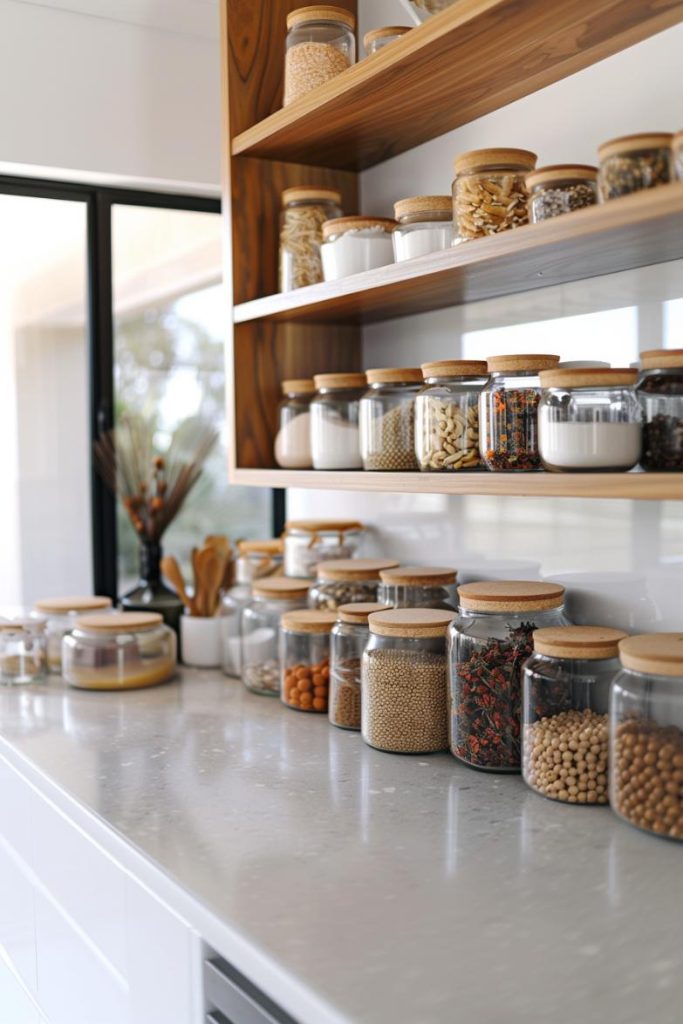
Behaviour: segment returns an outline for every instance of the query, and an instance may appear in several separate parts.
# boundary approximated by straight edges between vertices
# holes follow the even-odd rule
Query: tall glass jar
[[[397,40],[411,30],[406,26],[384,26],[366,32],[363,38],[363,45],[368,57],[382,49],[387,45]]]
[[[15,685],[35,683],[44,679],[46,670],[46,622],[44,618],[29,617],[8,620],[0,618],[0,685]]]
[[[72,631],[64,637],[62,647],[63,677],[73,687],[92,690],[128,690],[153,686],[168,681],[176,670],[177,644],[175,632],[163,622],[161,614],[153,612],[125,612],[95,613],[78,618]]]
[[[479,442],[481,459],[488,470],[495,471],[527,471],[541,469],[541,462],[538,444],[538,407],[541,395],[539,371],[555,367],[560,356],[524,354],[491,357],[487,360],[490,380],[479,397]]]
[[[447,749],[448,741],[446,631],[454,616],[454,612],[426,609],[394,609],[372,613],[369,618],[369,639],[362,658],[361,683],[361,728],[364,741],[379,750],[398,753],[426,754]]]
[[[536,223],[597,204],[598,200],[597,180],[598,168],[588,165],[550,165],[533,171],[526,176],[526,184],[529,191],[529,212],[532,223]]]
[[[642,410],[635,391],[637,371],[629,369],[585,369],[553,369],[540,372],[542,395],[538,410],[538,432],[540,456],[545,469],[556,472],[571,471],[625,471],[634,467],[640,459],[642,439]]]
[[[642,370],[637,389],[644,416],[642,463],[643,469],[661,471],[680,471],[683,467],[683,349],[649,350],[641,353],[641,364]]]
[[[62,669],[61,653],[63,637],[72,630],[78,617],[91,612],[103,612],[112,607],[112,599],[105,596],[70,596],[68,597],[42,598],[34,604],[34,611],[41,617],[46,617],[47,666],[49,673],[60,674]]]
[[[339,606],[337,610],[337,620],[331,632],[330,653],[330,679],[329,718],[332,725],[349,730],[361,730],[361,668],[362,656],[369,639],[368,617],[371,613],[385,609],[382,604],[375,602],[361,602]]]
[[[456,571],[450,568],[426,566],[401,566],[380,571],[380,583],[376,599],[384,605],[396,608],[429,608],[456,611],[455,595]]]
[[[609,790],[612,809],[627,822],[649,832],[683,841],[683,633],[661,633],[633,636],[621,641],[619,647],[621,670],[614,679],[610,700],[610,737]]]
[[[241,676],[241,617],[244,609],[252,599],[251,587],[254,580],[276,575],[282,572],[283,541],[279,539],[265,540],[245,540],[237,542],[237,556],[235,560],[234,583],[223,596],[220,609],[221,622],[222,666],[226,675],[237,677]]]
[[[599,164],[599,185],[601,200],[605,201],[641,190],[658,186],[672,181],[674,176],[672,150],[673,133],[657,132],[619,137],[603,144],[598,148]]]
[[[464,584],[458,588],[460,606],[457,618],[449,629],[450,725],[450,748],[454,756],[474,768],[498,772],[519,772],[521,765],[521,722],[522,666],[533,651],[533,631],[539,628],[569,625],[563,611],[564,587],[550,583],[526,581],[497,581]]]
[[[259,695],[276,696],[280,693],[280,669],[278,635],[281,617],[285,612],[306,608],[308,589],[307,581],[290,579],[286,577],[273,577],[256,581],[252,587],[253,600],[243,609],[241,620],[241,654],[242,680],[247,689]]]
[[[340,606],[356,602],[376,601],[380,579],[380,572],[398,566],[398,561],[390,559],[357,559],[332,560],[324,561],[317,566],[317,581],[309,590],[308,605],[312,608],[335,610]]]
[[[274,454],[277,465],[287,469],[307,469],[312,467],[310,405],[316,389],[312,379],[293,379],[283,381],[281,386],[284,397],[278,408],[278,420],[279,426],[274,445]]]
[[[453,218],[458,242],[490,235],[528,223],[528,190],[526,184],[526,174],[534,169],[537,158],[535,154],[525,150],[500,148],[477,150],[463,154],[455,159],[455,176],[452,189],[453,201]]]
[[[533,637],[534,652],[524,665],[523,695],[522,771],[525,782],[537,792],[551,799],[569,803],[594,805],[607,803],[608,715],[610,685],[619,667],[618,644],[627,635],[620,630],[606,627],[568,626],[535,630]]]
[[[320,247],[323,239],[322,223],[342,216],[341,195],[338,190],[324,187],[299,186],[286,189],[282,194],[282,208],[280,219],[279,270],[279,292],[286,292],[323,281]]]
[[[453,239],[452,212],[452,201],[450,196],[417,196],[397,201],[394,205],[395,216],[398,223],[392,234],[395,261],[399,262],[450,248]]]
[[[284,107],[332,79],[356,63],[355,16],[343,8],[327,5],[298,8],[287,15],[287,35],[285,45],[285,66]]]
[[[323,243],[321,247],[321,256],[324,280],[333,281],[382,267],[394,262],[392,235],[396,223],[393,219],[362,216],[348,216],[327,222],[323,226]]]
[[[328,611],[307,609],[302,611],[289,611],[282,616],[280,629],[281,699],[286,706],[297,710],[326,714],[328,710],[329,680],[330,632],[336,621],[336,614]]]
[[[476,468],[480,466],[478,397],[488,381],[487,362],[474,360],[447,360],[422,364],[424,385],[415,399],[415,451],[420,470],[429,472],[452,471]]]
[[[359,430],[359,403],[365,389],[366,379],[364,373],[335,373],[316,375],[314,379],[317,392],[310,405],[311,427],[310,441],[313,469],[320,470],[358,469],[362,467]]]
[[[290,520],[285,524],[284,543],[284,569],[286,577],[311,579],[315,578],[317,564],[323,561],[334,559],[348,559],[356,556],[366,530],[362,523],[352,520]]]
[[[366,373],[369,389],[360,401],[360,443],[363,469],[371,471],[389,471],[414,470],[418,468],[415,452],[415,398],[421,387],[423,379],[421,370],[416,368],[370,369]]]

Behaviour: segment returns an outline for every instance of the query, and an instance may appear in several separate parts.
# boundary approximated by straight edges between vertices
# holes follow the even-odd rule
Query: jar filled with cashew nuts
[[[358,559],[327,560],[318,565],[316,583],[310,588],[308,600],[309,607],[330,610],[336,610],[339,606],[357,602],[375,602],[380,579],[380,572],[398,566],[398,562],[394,559],[356,558]]]
[[[488,380],[487,361],[465,360],[448,360],[423,364],[422,369],[425,385],[415,399],[415,450],[419,468],[423,471],[453,471],[476,468],[480,465],[479,446],[479,420],[478,407],[479,395]]]
[[[280,630],[281,700],[286,706],[302,711],[324,713],[328,712],[330,632],[336,621],[336,614],[331,611],[306,609],[302,611],[289,611],[282,616]]]
[[[361,724],[361,667],[362,657],[369,638],[368,618],[372,612],[384,610],[384,605],[374,602],[360,602],[340,606],[337,610],[337,621],[331,632],[329,716],[331,724],[343,729],[360,730]]]
[[[320,247],[323,239],[322,224],[326,221],[342,217],[341,195],[337,190],[323,187],[303,186],[285,189],[282,194],[282,210],[280,219],[279,274],[279,290],[284,292],[321,282],[323,277]]]
[[[396,568],[381,570],[380,575],[381,582],[377,594],[377,600],[387,606],[398,608],[429,608],[447,610],[454,610],[458,607],[455,595],[456,571],[450,568],[427,566],[401,566]]]
[[[286,106],[332,79],[355,63],[356,56],[355,29],[355,16],[349,11],[340,7],[329,5],[305,6],[288,13],[286,21],[288,31],[285,46],[284,100],[282,105]]]
[[[526,174],[535,168],[537,155],[526,150],[501,148],[476,150],[460,155],[455,161],[455,177],[452,188],[453,202],[453,217],[457,240],[461,241],[490,235],[528,223],[528,191],[526,183]]]
[[[369,369],[366,374],[369,387],[360,402],[360,444],[363,469],[371,471],[396,471],[418,469],[415,451],[414,410],[414,400],[423,382],[422,371],[416,368]]]

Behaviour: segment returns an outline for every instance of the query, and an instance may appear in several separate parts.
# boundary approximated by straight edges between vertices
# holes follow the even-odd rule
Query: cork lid
[[[242,540],[237,542],[237,546],[238,554],[260,554],[277,555],[283,552],[284,544],[282,538],[272,538],[274,539],[256,540]]]
[[[255,596],[269,598],[276,600],[286,600],[301,597],[306,597],[310,585],[307,580],[280,576],[280,577],[273,576],[260,579],[252,583],[252,592]]]
[[[587,368],[554,368],[540,372],[540,383],[543,388],[575,388],[632,386],[637,382],[638,370],[629,368]]]
[[[623,667],[634,671],[666,676],[683,676],[683,633],[642,634],[628,637],[619,643],[619,657]]]
[[[421,195],[398,200],[394,205],[394,214],[398,221],[424,218],[428,220],[437,220],[442,221],[451,220],[453,215],[453,204],[452,197],[448,195],[427,196]]]
[[[683,367],[683,349],[654,349],[641,352],[641,367],[644,369],[655,369],[678,368]]]
[[[67,596],[41,599],[35,602],[34,608],[38,611],[48,614],[66,614],[72,612],[83,612],[103,610],[112,606],[111,598],[103,596]]]
[[[294,186],[283,190],[281,197],[281,201],[284,206],[291,202],[304,201],[313,201],[318,200],[324,202],[329,202],[340,206],[342,198],[341,193],[336,189],[323,186]]]
[[[342,605],[337,608],[337,619],[341,622],[360,625],[367,624],[369,615],[375,612],[385,610],[387,606],[377,602],[360,602]]]
[[[493,356],[486,359],[489,372],[515,371],[519,370],[538,371],[554,367],[560,360],[560,356],[544,354],[514,354]]]
[[[443,637],[450,623],[455,617],[455,613],[450,611],[420,608],[421,609],[390,609],[371,613],[368,620],[370,633],[391,637]]]
[[[467,152],[458,156],[454,162],[454,166],[456,174],[495,167],[508,168],[515,170],[530,171],[534,169],[537,159],[537,155],[530,151],[513,148],[486,148]]]
[[[424,566],[404,566],[380,571],[380,578],[383,584],[394,585],[439,586],[444,586],[456,583],[457,571],[451,568]]]
[[[421,364],[421,369],[424,378],[437,377],[473,377],[486,376],[488,372],[487,362],[483,360],[443,360]]]
[[[667,148],[671,146],[674,134],[670,132],[652,132],[628,135],[609,140],[598,147],[598,155],[600,160],[622,153],[635,152],[643,149],[658,148]]]
[[[397,223],[394,219],[359,215],[353,215],[325,221],[322,226],[323,239],[327,240],[333,235],[338,235],[353,230],[380,228],[387,232],[393,231]]]
[[[313,394],[317,390],[313,378],[299,378],[297,379],[289,379],[281,381],[281,389],[283,394]]]
[[[400,36],[405,34],[412,29],[408,26],[383,26],[371,30],[365,33],[363,40],[363,44],[366,52],[374,42],[380,39]]]
[[[349,372],[347,373],[339,373],[319,374],[314,376],[313,380],[316,389],[361,389],[366,387],[366,377],[364,373],[360,372]]]
[[[77,619],[75,624],[77,629],[92,632],[106,634],[129,632],[140,632],[158,627],[164,622],[161,614],[152,612],[117,612],[107,614],[95,614],[85,615]]]
[[[18,617],[10,619],[0,619],[0,632],[28,632],[34,634],[39,634],[44,632],[46,627],[46,620],[42,618],[36,617],[32,618],[28,617]],[[378,608],[385,607],[378,604]]]
[[[361,522],[350,520],[296,520],[286,522],[285,527],[285,532],[292,531],[300,531],[313,534],[329,532],[330,533],[339,533],[351,530],[364,530],[365,528]]]
[[[617,658],[619,641],[626,638],[628,634],[620,630],[608,627],[586,626],[567,626],[565,627],[552,627],[535,630],[533,634],[534,650],[541,654],[562,659],[576,659],[593,660]]]
[[[598,168],[592,165],[570,164],[550,165],[534,170],[526,175],[526,186],[531,187],[542,184],[570,180],[597,181]]]
[[[349,559],[329,560],[318,564],[316,568],[318,580],[323,580],[346,582],[380,579],[380,571],[398,566],[398,561],[391,559],[371,559],[360,558],[356,559]]]
[[[296,25],[310,21],[330,20],[343,22],[351,28],[355,29],[355,17],[351,12],[341,7],[330,5],[317,5],[298,8],[287,15],[286,23],[288,30]]]
[[[371,369],[366,372],[367,383],[371,385],[383,383],[423,383],[423,377],[421,369],[417,368],[380,368],[376,369]]]
[[[466,610],[500,612],[508,612],[542,610],[560,607],[563,603],[565,588],[558,584],[535,581],[494,581],[469,583],[459,586],[458,591],[460,606]]]
[[[303,609],[284,613],[281,618],[282,629],[295,632],[315,634],[329,633],[337,620],[337,614],[333,611]]]

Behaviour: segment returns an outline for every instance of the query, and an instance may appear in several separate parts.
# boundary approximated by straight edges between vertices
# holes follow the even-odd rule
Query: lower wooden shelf
[[[489,473],[484,471],[458,474],[405,472],[323,471],[237,468],[231,471],[230,479],[233,484],[278,488],[324,489],[397,493],[429,493],[534,497],[563,497],[608,499],[683,500],[683,473],[646,473],[637,471],[626,473]]]

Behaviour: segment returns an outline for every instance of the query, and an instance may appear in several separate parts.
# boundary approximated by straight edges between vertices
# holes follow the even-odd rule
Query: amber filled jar
[[[634,192],[668,183],[673,179],[672,133],[658,132],[625,136],[608,141],[600,146],[598,152],[600,165],[599,176],[600,198],[604,201]]]
[[[537,223],[598,203],[598,189],[597,184],[598,168],[588,165],[551,165],[532,171],[526,178],[526,184],[529,191],[529,212],[532,223]]]
[[[528,191],[526,183],[526,175],[535,168],[537,156],[525,149],[479,149],[463,154],[455,160],[455,177],[452,190],[453,202],[453,219],[458,240],[462,241],[490,235],[528,223]]]
[[[384,610],[384,605],[374,602],[361,602],[339,606],[337,610],[337,621],[331,632],[329,717],[331,724],[344,729],[357,730],[361,729],[361,671],[362,657],[369,638],[368,618],[373,612]]]
[[[335,611],[339,606],[357,602],[372,602],[376,600],[380,579],[380,572],[398,566],[398,561],[390,559],[359,559],[331,560],[322,562],[317,568],[317,581],[309,590],[308,607]]]
[[[354,15],[343,8],[329,5],[316,5],[296,9],[287,15],[287,35],[285,45],[285,66],[284,107],[332,79],[355,63],[356,55]]]
[[[430,608],[456,611],[455,593],[456,570],[449,568],[426,566],[402,566],[380,571],[381,583],[377,593],[377,600],[383,604],[395,608]]]
[[[643,435],[643,447],[641,461],[643,469],[661,471],[679,471],[683,469],[683,349],[647,350],[641,354],[641,366],[642,370],[637,388],[637,392],[644,416]]]
[[[362,465],[360,446],[359,415],[360,400],[365,390],[366,382],[365,373],[346,373],[322,374],[313,377],[317,392],[310,405],[310,441],[313,468],[318,470],[360,469]]]
[[[379,51],[389,44],[397,40],[410,31],[410,27],[404,26],[384,26],[366,32],[363,39],[364,48],[368,56]]]
[[[61,653],[63,637],[73,629],[76,621],[80,616],[93,612],[103,612],[111,608],[112,602],[109,597],[99,596],[70,596],[41,599],[34,604],[34,611],[47,619],[46,633],[47,647],[47,668],[50,673],[60,674],[62,669]]]
[[[478,406],[480,393],[488,381],[487,362],[471,360],[449,360],[423,364],[422,371],[425,383],[415,399],[415,433],[416,455],[420,470],[432,472],[474,469],[480,465],[479,442],[479,417]]]
[[[453,239],[452,216],[452,200],[450,196],[417,196],[397,201],[394,205],[395,216],[398,223],[392,234],[395,261],[399,262],[449,248]]]
[[[280,697],[286,706],[302,711],[315,712],[324,714],[328,713],[330,633],[336,621],[336,613],[327,611],[306,609],[302,611],[291,611],[282,615],[280,633],[280,657],[282,684]]]
[[[554,367],[559,361],[559,356],[527,354],[490,357],[487,362],[491,378],[479,397],[479,443],[482,462],[490,471],[527,471],[541,468],[538,435],[538,408],[541,396],[540,371]]]
[[[119,690],[136,689],[160,684],[170,679],[176,668],[176,633],[165,625],[161,614],[148,612],[112,612],[86,615],[77,619],[72,632],[64,637],[62,647],[63,678],[74,687],[93,690]]]
[[[281,385],[283,397],[278,409],[279,426],[274,445],[274,454],[277,465],[287,469],[306,469],[312,467],[310,405],[316,390],[313,379],[293,379],[283,381]]]
[[[323,277],[320,249],[323,240],[322,223],[342,216],[341,195],[337,190],[323,187],[292,187],[283,191],[280,222],[279,271],[279,286],[281,293],[321,282]]]
[[[292,520],[285,523],[284,544],[284,570],[287,577],[314,579],[316,575],[316,566],[323,561],[337,559],[348,559],[356,556],[366,530],[361,522],[350,520]]]
[[[252,601],[242,610],[241,623],[241,658],[242,680],[247,689],[259,695],[276,696],[280,693],[280,668],[278,635],[281,617],[285,612],[306,608],[308,585],[306,581],[284,577],[272,577],[256,581],[252,587]]]
[[[422,371],[416,368],[370,369],[366,374],[369,387],[360,404],[360,440],[363,469],[370,471],[396,471],[417,469],[417,461],[415,453],[415,399],[423,382]]]

